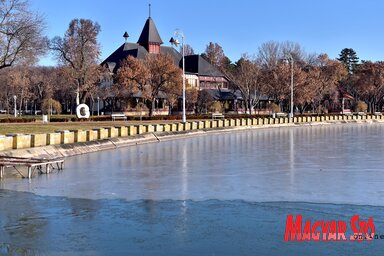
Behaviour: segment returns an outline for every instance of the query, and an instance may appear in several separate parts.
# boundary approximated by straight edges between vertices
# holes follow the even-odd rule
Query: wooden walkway
[[[14,168],[23,178],[27,178],[31,179],[35,171],[37,170],[41,173],[47,174],[51,172],[51,169],[55,169],[55,165],[58,170],[62,170],[64,166],[64,158],[28,158],[18,157],[0,156],[0,179],[4,179],[5,168]],[[25,175],[19,168],[22,167],[27,167],[27,175]]]

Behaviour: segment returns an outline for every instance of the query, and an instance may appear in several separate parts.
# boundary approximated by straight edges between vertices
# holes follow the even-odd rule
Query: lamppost
[[[99,117],[100,109],[100,98],[98,95],[97,100],[97,114]]]
[[[290,91],[291,89],[290,96],[290,110],[289,117],[292,118],[293,116],[293,109],[294,105],[293,100],[293,94],[294,76],[294,60],[291,54],[288,54],[285,60],[289,62],[291,67],[291,80]]]
[[[16,102],[17,96],[15,95],[13,96],[14,100],[14,117],[17,117],[17,107],[16,103],[18,102]]]
[[[186,118],[185,95],[185,69],[184,42],[184,35],[182,31],[178,30],[176,30],[174,34],[174,35],[176,39],[175,40],[172,36],[169,42],[177,47],[180,43],[178,40],[179,37],[181,37],[182,43],[181,41],[182,51],[182,61],[183,79],[182,98],[182,122],[184,123],[186,122]]]

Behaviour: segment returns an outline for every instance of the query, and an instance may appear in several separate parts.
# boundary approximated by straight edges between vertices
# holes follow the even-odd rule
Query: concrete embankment
[[[0,155],[23,157],[65,157],[105,150],[147,143],[151,143],[173,139],[217,133],[232,132],[247,129],[254,129],[274,127],[311,125],[322,125],[346,123],[384,122],[384,117],[380,115],[353,116],[337,115],[333,116],[319,116],[295,117],[290,119],[286,117],[272,118],[252,118],[234,119],[191,121],[184,123],[155,124],[135,125],[101,128],[88,131],[77,130],[69,131],[58,131],[54,133],[42,134],[18,134],[0,137]]]

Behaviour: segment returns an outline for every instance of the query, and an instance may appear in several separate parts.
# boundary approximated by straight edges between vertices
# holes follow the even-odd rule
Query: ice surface
[[[383,144],[384,124],[355,124],[343,125],[261,129],[190,138],[137,146],[73,157],[66,159],[64,172],[42,175],[29,180],[7,179],[0,183],[0,188],[11,190],[31,192],[40,195],[63,196],[73,198],[138,200],[142,199],[163,200],[169,199],[178,200],[206,200],[210,199],[229,200],[242,200],[255,202],[283,201],[375,205],[384,206],[384,171]]]

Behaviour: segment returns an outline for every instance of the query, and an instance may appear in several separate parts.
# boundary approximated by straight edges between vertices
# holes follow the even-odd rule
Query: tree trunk
[[[10,104],[8,100],[7,101],[7,107],[6,105],[7,111],[8,116],[10,113]]]
[[[249,108],[249,115],[252,115],[253,106],[252,101],[252,99],[250,99],[248,100]]]
[[[373,101],[373,109],[372,113],[373,115],[375,111],[376,112],[377,101],[376,100],[376,96],[374,96]]]
[[[153,100],[152,98],[150,104],[151,107],[149,109],[149,116],[152,117],[154,112],[155,102],[154,98]]]
[[[80,96],[80,104],[85,103],[86,98],[87,94],[87,92],[85,91],[81,91],[83,92],[79,92]]]
[[[376,103],[374,99],[373,99],[371,103],[371,111],[369,111],[373,114],[375,112],[376,108]]]

